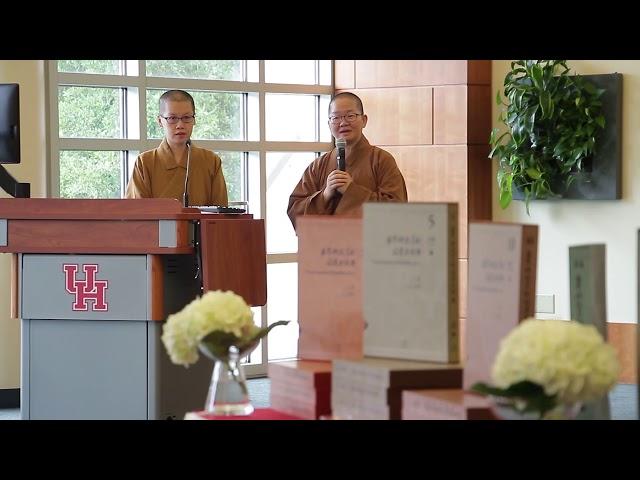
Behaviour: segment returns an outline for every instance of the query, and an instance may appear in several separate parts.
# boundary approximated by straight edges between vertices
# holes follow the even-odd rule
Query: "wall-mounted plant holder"
[[[596,87],[606,89],[602,96],[602,113],[605,118],[605,128],[600,132],[596,145],[596,152],[592,158],[585,159],[585,171],[579,174],[567,190],[563,191],[560,183],[556,187],[563,199],[613,200],[622,198],[621,180],[622,176],[622,74],[616,73],[612,74],[584,75],[581,76]],[[524,194],[514,186],[513,195],[513,200],[524,200]]]

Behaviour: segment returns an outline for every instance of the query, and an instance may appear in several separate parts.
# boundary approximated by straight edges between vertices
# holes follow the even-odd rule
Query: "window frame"
[[[259,141],[235,140],[198,140],[198,146],[217,152],[241,152],[243,161],[243,172],[242,185],[244,200],[251,202],[253,198],[245,198],[249,195],[248,174],[249,152],[257,152],[259,156],[259,212],[254,211],[254,218],[264,218],[266,226],[266,152],[312,152],[318,155],[333,149],[333,142],[319,141],[326,115],[320,108],[322,95],[334,96],[334,61],[330,62],[331,85],[320,85],[320,60],[316,60],[315,67],[316,85],[265,83],[265,60],[258,60],[258,81],[247,81],[248,61],[243,61],[242,69],[245,80],[239,81],[194,79],[167,77],[146,77],[146,60],[120,60],[120,74],[58,73],[58,60],[47,60],[45,66],[47,122],[47,144],[46,197],[60,197],[60,150],[81,150],[120,151],[122,156],[121,190],[123,195],[136,155],[130,152],[142,152],[158,147],[159,139],[147,139],[146,101],[148,89],[168,89],[201,90],[219,92],[239,92],[245,94],[242,102],[244,125],[244,138],[247,138],[249,115],[247,98],[251,93],[258,96],[258,121]],[[123,138],[113,139],[81,138],[60,138],[59,131],[58,86],[88,86],[121,88],[122,114],[121,119]],[[316,141],[266,141],[265,96],[272,93],[316,95],[317,114],[316,131]],[[268,342],[263,342],[260,364],[244,366],[248,377],[265,375],[268,362]],[[267,253],[267,264],[297,263],[297,252],[284,253]],[[261,307],[261,322],[263,327],[269,323],[267,305]]]

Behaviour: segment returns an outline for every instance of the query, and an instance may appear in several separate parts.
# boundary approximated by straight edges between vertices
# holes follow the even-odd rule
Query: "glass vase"
[[[234,346],[230,346],[228,358],[216,358],[206,402],[205,406],[205,410],[214,415],[232,415],[236,416],[249,415],[254,412],[254,408],[250,402],[246,380],[244,373],[243,366],[240,362],[239,357],[239,350]]]

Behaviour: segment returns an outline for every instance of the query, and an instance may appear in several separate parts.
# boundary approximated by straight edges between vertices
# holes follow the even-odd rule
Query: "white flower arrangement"
[[[604,396],[616,383],[620,368],[614,348],[605,342],[594,326],[581,324],[575,321],[539,320],[531,318],[523,321],[502,340],[492,368],[493,387],[480,383],[471,387],[479,392],[505,398],[511,398],[516,409],[522,412],[540,412],[540,417],[560,406],[567,406],[591,402]]]
[[[265,336],[274,326],[289,323],[284,321],[274,323],[270,327],[262,329],[256,326],[253,321],[253,313],[242,297],[231,291],[217,291],[207,292],[186,305],[181,311],[169,316],[163,328],[162,340],[173,363],[186,366],[195,363],[198,359],[198,348],[204,348],[205,352],[212,356],[223,359],[227,355],[229,346],[234,345],[239,349],[240,355],[246,354],[258,344],[259,339]]]

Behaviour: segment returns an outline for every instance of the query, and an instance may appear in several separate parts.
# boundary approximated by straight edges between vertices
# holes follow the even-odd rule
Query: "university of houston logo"
[[[72,311],[88,311],[88,301],[92,301],[91,310],[96,311],[108,311],[108,304],[106,300],[106,291],[108,287],[108,280],[96,280],[96,275],[99,269],[97,264],[82,264],[82,270],[84,273],[84,280],[78,279],[76,275],[81,265],[75,264],[63,264],[63,270],[65,274],[65,288],[68,293],[75,295],[75,300],[72,305]]]

